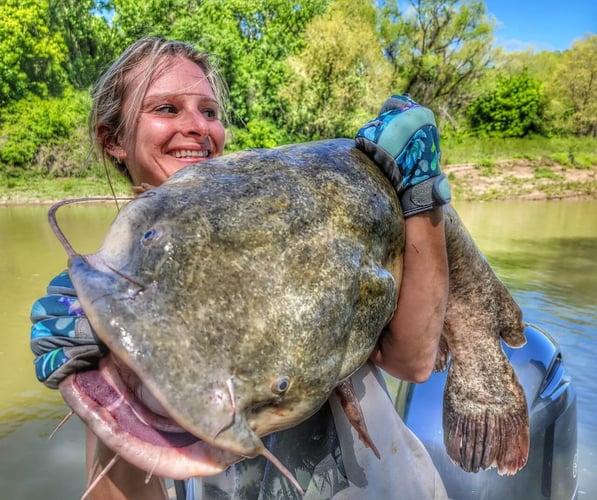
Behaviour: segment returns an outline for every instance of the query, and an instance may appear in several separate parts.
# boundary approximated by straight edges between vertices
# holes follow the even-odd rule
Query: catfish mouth
[[[62,397],[104,444],[134,466],[159,476],[175,479],[185,479],[195,476],[208,476],[220,473],[233,463],[239,461],[242,457],[209,444],[185,430],[167,415],[166,411],[144,388],[142,382],[110,353],[101,359],[98,369],[74,373],[66,378],[59,386]]]

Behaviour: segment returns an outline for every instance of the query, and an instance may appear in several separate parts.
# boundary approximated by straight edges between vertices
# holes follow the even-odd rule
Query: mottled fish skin
[[[404,242],[404,221],[395,192],[376,166],[346,138],[277,148],[234,153],[179,172],[160,187],[143,193],[121,211],[97,254],[71,258],[70,273],[83,306],[100,338],[138,375],[176,422],[212,445],[245,457],[262,453],[260,436],[295,425],[318,410],[333,390],[365,362],[395,307],[400,280]],[[497,465],[500,472],[511,473],[524,464],[528,450],[528,419],[525,398],[499,343],[500,336],[515,346],[524,342],[519,308],[483,258],[453,210],[446,207],[446,237],[450,268],[450,294],[444,335],[453,357],[445,396],[444,425],[448,454],[467,471]]]
[[[209,443],[243,456],[255,456],[263,449],[259,437],[302,421],[320,408],[334,389],[367,359],[381,330],[394,312],[400,276],[404,226],[397,198],[385,178],[349,140],[291,146],[274,150],[254,150],[228,155],[178,173],[160,187],[142,194],[121,211],[98,254],[71,260],[70,272],[80,300],[100,338],[141,377],[149,389],[180,425]]]

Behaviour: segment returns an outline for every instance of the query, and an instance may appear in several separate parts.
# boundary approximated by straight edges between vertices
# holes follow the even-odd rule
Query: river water
[[[544,328],[561,344],[566,368],[573,380],[578,400],[578,443],[579,499],[597,499],[597,402],[591,372],[597,363],[597,201],[566,201],[562,202],[525,202],[457,203],[456,208],[481,249],[522,307],[526,320]],[[66,266],[66,255],[47,224],[47,207],[20,207],[0,207],[0,323],[3,328],[0,350],[0,497],[9,499],[44,500],[79,498],[84,488],[83,426],[73,418],[49,441],[48,436],[68,411],[58,394],[43,387],[35,379],[28,342],[30,325],[28,318],[31,303],[42,294],[49,280]],[[107,205],[65,207],[59,212],[61,225],[76,249],[81,252],[90,252],[96,249],[116,210]]]

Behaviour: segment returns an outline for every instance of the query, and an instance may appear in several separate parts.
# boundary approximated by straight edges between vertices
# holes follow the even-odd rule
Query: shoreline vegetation
[[[451,185],[454,201],[487,201],[526,200],[561,200],[569,199],[582,200],[597,200],[597,165],[587,168],[576,168],[554,163],[548,164],[542,161],[521,159],[500,160],[493,165],[477,165],[473,163],[449,164],[443,167]],[[52,179],[33,179],[14,189],[0,188],[0,206],[19,205],[51,204],[64,199],[91,197],[113,197],[108,180],[100,178],[56,178]],[[113,178],[114,192],[117,197],[131,197],[131,192],[127,184]]]
[[[479,201],[530,200],[597,199],[597,138],[570,139],[536,137],[521,139],[448,139],[443,142],[443,170],[448,177],[452,190],[454,201]],[[6,177],[0,180],[0,205],[23,205],[48,204],[69,198],[92,197],[113,197],[112,186],[117,197],[131,197],[130,188],[126,181],[111,170],[109,183],[102,167],[93,168],[93,173],[84,177],[40,175],[14,179]]]
[[[378,113],[380,103],[393,93],[407,94],[434,111],[442,139],[442,167],[449,177],[455,201],[484,200],[597,198],[597,102],[595,88],[597,33],[586,33],[563,51],[530,50],[509,52],[495,45],[495,21],[482,0],[445,1],[423,0],[404,10],[396,3],[337,0],[275,1],[264,11],[262,2],[243,0],[216,3],[157,0],[147,9],[136,9],[133,2],[8,2],[0,27],[0,121],[0,204],[36,204],[88,196],[112,196],[104,167],[91,155],[87,124],[93,84],[125,49],[142,34],[186,41],[212,57],[212,62],[230,88],[221,105],[227,127],[229,151],[337,137],[352,137],[361,125]],[[117,195],[129,196],[130,188],[114,173],[111,178]]]

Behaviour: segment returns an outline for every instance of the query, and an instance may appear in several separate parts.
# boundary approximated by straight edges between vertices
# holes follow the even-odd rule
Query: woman
[[[221,120],[225,88],[205,56],[188,44],[147,37],[130,46],[95,85],[90,122],[91,135],[104,157],[136,186],[159,185],[181,168],[224,154],[225,131]],[[399,305],[370,360],[396,377],[417,382],[425,380],[432,371],[442,328],[447,297],[447,263],[441,205],[449,200],[431,197],[431,188],[445,181],[437,163],[439,153],[436,131],[431,112],[405,97],[391,99],[387,110],[359,131],[357,143],[389,176],[412,215],[406,219],[406,247]],[[358,443],[352,443],[349,430],[342,427],[336,402],[324,406],[317,414],[295,428],[269,436],[265,443],[291,469],[308,473],[299,479],[310,498],[381,498],[389,490],[394,497],[415,498],[445,498],[445,491],[423,447],[403,425],[391,406],[378,371],[368,364],[354,375],[368,425],[383,428],[390,450],[397,442],[401,453],[387,452],[378,464],[359,457]],[[51,282],[48,295],[33,304],[31,346],[36,356],[36,373],[40,380],[53,389],[70,373],[95,364],[103,351],[82,311],[76,311],[77,299],[65,272]],[[244,461],[217,477],[189,482],[190,490],[201,490],[206,498],[238,498],[270,498],[284,481],[258,458]],[[146,474],[120,459],[91,491],[91,498],[165,498],[163,482],[155,477],[145,484]],[[427,153],[433,155],[433,168],[414,176],[413,165],[394,159],[404,148],[394,153],[391,146],[419,131],[411,119],[423,112],[429,131],[425,144]],[[88,481],[93,481],[114,455],[88,431]],[[398,469],[402,479],[399,491],[394,485]],[[412,197],[413,187],[424,194]],[[397,463],[388,455],[403,457]],[[365,480],[357,479],[364,470]]]

